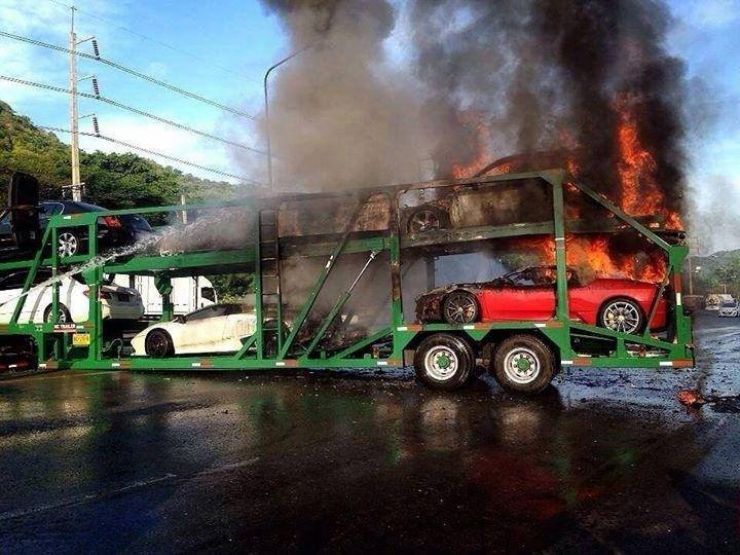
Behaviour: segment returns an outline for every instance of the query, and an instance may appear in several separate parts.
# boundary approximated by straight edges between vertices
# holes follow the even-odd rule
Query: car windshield
[[[106,211],[102,207],[83,202],[70,202],[66,203],[64,212],[69,214]]]
[[[249,308],[243,305],[232,303],[234,304],[223,304],[211,305],[197,310],[183,316],[182,315],[182,320],[186,322],[190,322],[234,314],[246,313],[251,312]]]

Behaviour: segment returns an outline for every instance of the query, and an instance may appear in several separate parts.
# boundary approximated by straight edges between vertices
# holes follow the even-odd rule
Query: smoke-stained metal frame
[[[174,276],[213,273],[253,272],[255,277],[262,276],[259,223],[252,244],[241,250],[185,253],[171,256],[136,255],[95,265],[99,253],[97,230],[99,218],[110,215],[173,213],[183,211],[181,205],[58,216],[50,218],[39,250],[32,260],[0,263],[0,272],[22,269],[29,271],[22,291],[28,292],[40,267],[49,267],[55,277],[74,264],[86,264],[82,276],[89,289],[89,317],[87,322],[59,324],[59,281],[53,285],[52,323],[18,323],[25,297],[21,297],[9,324],[0,326],[0,335],[23,335],[32,337],[37,344],[39,364],[41,368],[175,370],[189,369],[342,368],[390,367],[403,365],[404,350],[425,334],[437,332],[461,333],[476,342],[484,342],[500,332],[527,331],[545,336],[558,351],[562,366],[649,368],[668,366],[685,367],[693,365],[691,321],[682,311],[680,271],[689,249],[682,245],[672,245],[582,183],[571,184],[667,254],[667,278],[676,302],[673,313],[674,335],[671,341],[652,336],[649,332],[634,336],[569,320],[566,258],[566,234],[571,232],[564,217],[563,187],[565,172],[547,171],[373,189],[373,193],[386,194],[390,202],[390,225],[386,231],[363,233],[363,238],[352,237],[351,225],[337,238],[317,236],[316,240],[296,246],[277,235],[279,258],[284,256],[327,257],[327,263],[283,342],[283,327],[278,323],[278,350],[272,357],[265,351],[261,279],[256,279],[257,330],[234,355],[219,356],[150,358],[146,357],[108,358],[104,356],[103,320],[99,292],[106,273],[156,275],[167,304],[169,279]],[[555,316],[549,321],[512,321],[463,325],[408,323],[404,321],[401,264],[405,250],[432,245],[441,246],[505,237],[554,234],[557,276]],[[408,190],[470,184],[494,185],[524,179],[538,179],[552,188],[553,222],[425,232],[417,236],[400,234],[399,196]],[[319,349],[321,333],[307,347],[299,346],[291,352],[302,323],[306,320],[335,263],[344,254],[365,253],[371,258],[387,252],[391,282],[390,324],[334,354]],[[56,249],[61,228],[80,227],[87,228],[88,252],[61,260]],[[577,337],[601,338],[617,345],[608,355],[586,356],[575,351],[572,340]],[[232,207],[274,211],[275,199],[259,198],[246,201],[188,207],[193,210]],[[318,330],[325,333],[350,294],[356,282],[336,302]],[[367,349],[382,342],[391,343],[390,353],[381,357]],[[297,195],[278,199],[316,198],[329,195]],[[74,342],[74,334],[84,334],[90,341]]]

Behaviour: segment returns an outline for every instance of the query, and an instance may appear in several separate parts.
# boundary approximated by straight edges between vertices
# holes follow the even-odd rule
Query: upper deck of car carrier
[[[568,210],[565,199],[566,173],[557,170],[440,181],[339,193],[267,196],[228,203],[185,207],[195,217],[219,210],[236,214],[250,229],[236,244],[213,242],[167,253],[130,249],[118,255],[102,253],[98,240],[99,219],[106,216],[175,214],[185,210],[181,205],[54,216],[35,242],[32,257],[0,263],[0,273],[22,269],[28,272],[23,292],[28,292],[41,268],[48,268],[55,275],[78,271],[89,288],[89,321],[58,323],[61,303],[58,284],[52,284],[53,303],[48,323],[18,321],[25,296],[19,301],[9,322],[0,326],[0,336],[32,338],[39,367],[83,369],[128,368],[147,370],[185,369],[352,368],[402,366],[416,350],[415,366],[431,364],[428,384],[448,388],[463,384],[475,365],[513,365],[509,377],[530,375],[535,367],[552,365],[548,381],[560,366],[652,368],[662,366],[686,367],[693,365],[692,325],[681,304],[681,270],[688,252],[680,233],[632,217],[582,183],[567,180],[568,199],[575,195],[593,206],[592,216]],[[255,333],[243,338],[238,351],[213,355],[133,356],[106,331],[98,300],[108,274],[154,275],[164,299],[163,321],[173,318],[167,302],[172,276],[253,273]],[[402,268],[419,259],[473,251],[495,240],[525,236],[550,236],[554,242],[555,308],[548,319],[475,322],[462,324],[417,322],[403,308],[410,303]],[[644,315],[650,323],[661,298],[669,304],[667,329],[657,334],[648,326],[636,333],[623,333],[570,318],[565,239],[572,234],[611,233],[635,233],[665,255],[665,278],[656,285],[655,298]],[[370,268],[380,267],[387,282],[388,312],[382,323],[340,345],[328,346],[325,340],[342,322],[347,304]],[[321,268],[305,287],[286,302],[286,263],[304,259],[319,260]],[[85,232],[86,249],[64,259],[56,248],[61,233],[72,228]],[[348,276],[337,275],[336,267],[353,257],[355,268]],[[509,381],[509,389],[533,391],[525,384]],[[493,200],[484,196],[491,191],[504,191]],[[317,305],[317,299],[328,291],[331,298]],[[462,369],[450,380],[448,376],[456,367]],[[496,377],[507,379],[503,366]]]

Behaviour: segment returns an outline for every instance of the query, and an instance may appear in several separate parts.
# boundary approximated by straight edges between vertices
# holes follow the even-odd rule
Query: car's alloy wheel
[[[444,320],[451,324],[469,324],[477,321],[479,311],[477,301],[472,293],[465,291],[455,291],[447,296],[443,304]]]
[[[60,257],[68,257],[73,256],[79,251],[79,240],[72,232],[61,232],[58,237],[58,252]]]
[[[602,308],[600,321],[603,327],[615,331],[629,334],[639,332],[643,326],[643,318],[641,309],[634,301],[627,299],[616,299],[609,302]]]
[[[172,341],[169,335],[166,331],[159,329],[155,329],[148,334],[145,340],[145,351],[147,355],[157,358],[161,358],[173,354],[173,348]]]
[[[73,323],[70,313],[68,309],[65,305],[60,303],[58,306],[58,317],[55,323],[58,324],[62,324]],[[44,313],[44,322],[48,323],[52,323],[53,319],[52,312],[53,314],[53,310],[50,304],[46,309]]]

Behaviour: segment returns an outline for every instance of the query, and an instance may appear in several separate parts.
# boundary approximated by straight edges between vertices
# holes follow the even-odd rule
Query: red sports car
[[[556,301],[555,284],[556,268],[549,266],[540,266],[513,272],[490,282],[470,284],[457,284],[433,290],[418,297],[416,303],[417,321],[422,322],[446,322],[452,324],[464,324],[513,320],[547,320],[554,317]],[[646,320],[659,289],[655,284],[626,279],[614,279],[598,278],[586,284],[581,283],[574,270],[568,269],[568,293],[570,318],[625,333],[639,333],[645,329]],[[665,298],[660,298],[650,327],[651,331],[665,328],[667,317],[667,304]]]

